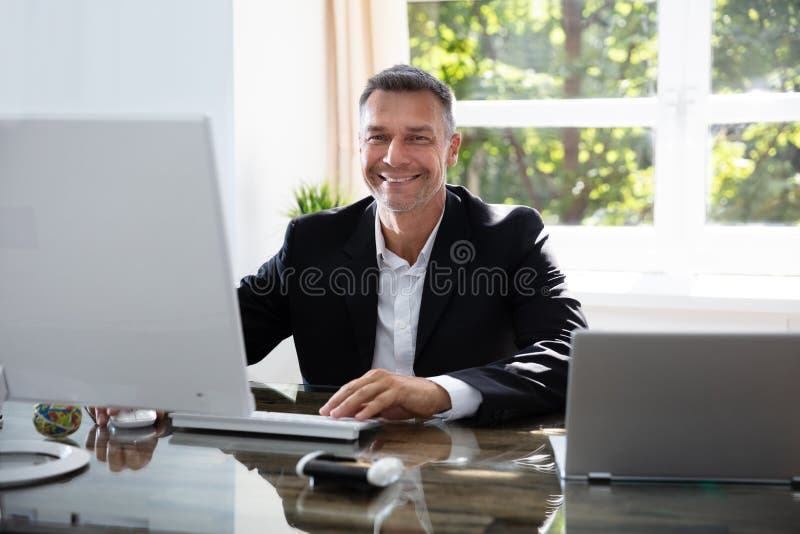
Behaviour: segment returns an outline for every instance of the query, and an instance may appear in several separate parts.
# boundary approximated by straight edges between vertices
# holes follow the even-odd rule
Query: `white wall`
[[[291,206],[291,190],[302,181],[317,182],[325,180],[327,155],[333,140],[327,138],[326,39],[324,0],[305,0],[301,2],[265,2],[257,0],[234,0],[234,40],[236,168],[236,215],[237,243],[235,272],[240,275],[251,273],[280,248],[288,219],[284,213]]]
[[[253,270],[278,249],[287,220],[282,214],[289,202],[291,189],[297,181],[323,179],[327,146],[326,121],[324,0],[278,3],[249,0],[111,0],[0,0],[0,114],[118,113],[122,114],[199,113],[211,118],[236,278]],[[255,370],[259,380],[296,380],[299,375],[292,343],[288,341]],[[237,115],[234,126],[234,62],[236,66]],[[235,12],[237,29],[235,57],[233,29]],[[234,155],[234,138],[239,142]]]
[[[300,2],[266,2],[259,0],[234,0],[234,19],[236,174],[236,258],[235,271],[239,276],[253,272],[280,248],[288,220],[285,213],[291,203],[291,190],[301,182],[320,182],[326,178],[326,164],[329,150],[335,150],[335,140],[327,138],[326,38],[324,0],[304,0]],[[264,382],[297,382],[300,378],[293,342],[289,338],[260,363],[249,368],[251,377]]]
[[[229,230],[233,221],[233,110],[232,21],[230,0],[0,0],[0,113],[196,113],[211,116],[216,155],[221,180]]]

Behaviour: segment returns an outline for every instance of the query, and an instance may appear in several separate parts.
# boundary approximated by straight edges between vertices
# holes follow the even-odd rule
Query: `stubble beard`
[[[395,213],[405,213],[410,212],[428,205],[445,185],[445,181],[443,179],[437,188],[430,190],[426,188],[427,183],[420,188],[412,199],[410,199],[404,203],[394,202],[390,202],[388,196],[379,190],[373,191],[373,196],[381,207],[386,210]],[[416,180],[431,181],[430,175],[425,173]]]
[[[445,186],[446,182],[446,166],[443,165],[439,184],[432,190],[428,190],[426,187],[433,178],[428,170],[424,172],[415,180],[425,181],[417,191],[414,197],[404,204],[394,203],[390,203],[389,197],[380,189],[383,181],[380,177],[381,173],[376,170],[370,170],[365,181],[373,197],[382,209],[396,213],[406,213],[425,206],[430,203]],[[367,177],[374,177],[374,179]]]

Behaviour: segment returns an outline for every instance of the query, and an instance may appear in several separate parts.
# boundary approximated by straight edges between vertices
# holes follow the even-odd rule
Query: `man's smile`
[[[377,175],[386,182],[391,183],[404,183],[412,181],[421,176],[421,174],[416,174],[408,176],[403,176],[391,175],[382,173]]]

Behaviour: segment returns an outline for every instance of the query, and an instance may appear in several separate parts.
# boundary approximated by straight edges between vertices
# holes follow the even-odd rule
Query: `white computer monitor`
[[[248,388],[241,328],[225,233],[208,120],[201,117],[0,117],[0,363],[8,398],[82,405],[154,408],[225,415],[248,415],[255,406]]]

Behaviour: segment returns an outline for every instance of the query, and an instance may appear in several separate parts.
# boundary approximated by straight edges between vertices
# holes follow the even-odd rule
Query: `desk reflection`
[[[27,486],[0,489],[0,531],[25,532],[120,532],[141,531],[211,533],[235,531],[234,492],[237,462],[214,449],[195,449],[188,456],[185,449],[170,447],[167,438],[169,428],[157,427],[155,436],[136,434],[115,436],[108,431],[99,432],[88,418],[71,437],[75,446],[86,447],[91,456],[88,468],[63,477]],[[31,422],[31,402],[6,402],[3,407],[5,423],[0,433],[0,440],[42,440]]]
[[[466,422],[391,423],[363,434],[358,442],[337,442],[272,436],[157,429],[155,435],[113,435],[85,424],[71,437],[92,453],[89,469],[68,477],[33,486],[0,490],[0,530],[43,532],[90,532],[133,529],[189,533],[248,532],[457,532],[618,532],[797,532],[800,524],[800,497],[787,487],[734,484],[613,484],[603,487],[569,483],[563,489],[553,469],[548,434],[563,432],[559,415],[505,423],[501,426],[471,426]],[[297,460],[315,449],[371,461],[386,456],[399,456],[408,467],[401,481],[384,491],[364,492],[324,485],[312,488],[294,473]],[[294,394],[253,389],[260,409],[314,414],[331,393],[299,386]],[[6,418],[0,440],[43,439],[32,426],[30,403],[7,402],[3,408]]]
[[[587,483],[570,481],[564,484],[564,503],[543,531],[549,534],[592,532],[686,532],[711,533],[796,533],[800,531],[800,493],[793,493],[789,486],[715,483],[613,483],[609,485],[592,485]]]
[[[553,474],[526,468],[518,462],[540,449],[546,437],[538,432],[520,431],[512,444],[491,431],[432,421],[427,423],[387,423],[377,431],[365,433],[358,443],[336,443],[304,439],[267,438],[242,435],[237,436],[176,430],[170,440],[170,445],[192,445],[200,447],[217,447],[249,470],[254,470],[274,488],[281,500],[287,524],[306,531],[401,532],[481,532],[494,529],[505,531],[528,531],[545,523],[554,510],[551,500],[554,494],[558,497],[559,487]],[[294,476],[295,463],[305,454],[317,450],[325,450],[334,454],[372,461],[388,456],[400,457],[406,466],[405,474],[398,483],[384,490],[364,491],[328,484],[309,486],[307,481]]]
[[[303,439],[270,438],[176,431],[169,442],[173,445],[191,445],[201,447],[215,447],[232,456],[249,470],[256,469],[261,477],[274,487],[283,504],[283,508],[288,525],[307,531],[346,529],[353,532],[432,532],[434,528],[428,513],[420,467],[427,464],[448,459],[453,448],[453,440],[450,434],[438,426],[407,423],[386,424],[380,433],[369,433],[359,442],[333,442]],[[382,489],[344,487],[334,483],[321,483],[311,486],[306,480],[293,476],[296,463],[304,454],[318,450],[325,450],[334,454],[372,461],[388,456],[396,456],[402,459],[406,467],[404,475],[398,483]],[[475,443],[474,434],[467,430],[468,442]],[[409,449],[409,440],[417,445]]]
[[[102,463],[107,463],[110,472],[120,472],[126,470],[137,471],[147,466],[151,461],[159,439],[169,434],[171,428],[169,420],[163,419],[153,426],[143,428],[119,429],[111,427],[99,427],[95,425],[89,430],[85,442],[85,447],[87,451],[93,452],[97,460]]]

